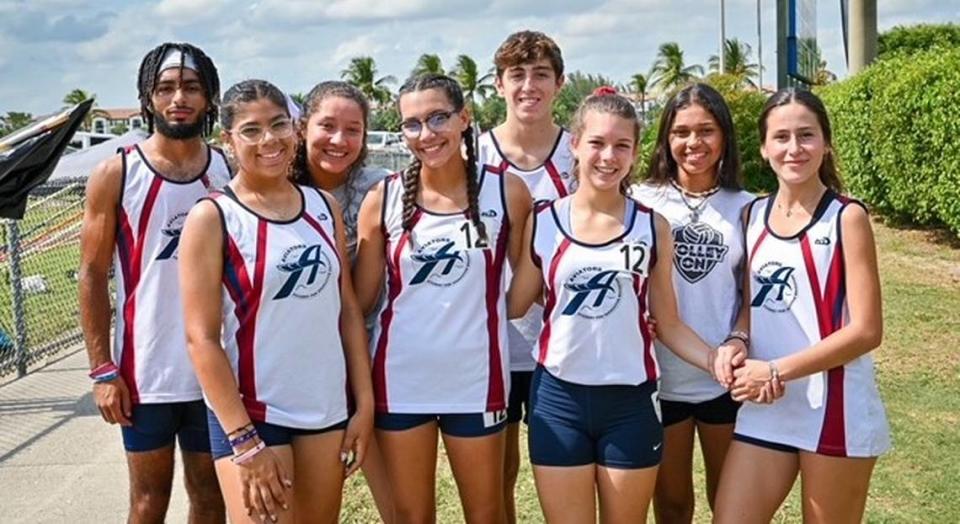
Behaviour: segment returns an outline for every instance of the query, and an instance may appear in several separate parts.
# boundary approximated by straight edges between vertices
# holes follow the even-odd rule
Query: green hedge
[[[758,128],[759,115],[766,100],[766,96],[754,90],[739,88],[737,79],[728,75],[719,75],[713,74],[703,80],[718,90],[724,97],[730,109],[737,135],[746,190],[761,194],[769,192],[776,188],[776,179],[774,174],[760,156],[760,142]],[[650,117],[650,125],[645,129],[641,140],[640,157],[640,178],[646,171],[651,154],[655,146],[662,108]]]
[[[912,54],[918,52],[927,51],[936,47],[947,49],[960,47],[960,25],[954,24],[921,24],[912,26],[898,26],[881,34],[878,39],[878,55],[881,60],[888,59],[901,54]]]
[[[822,88],[818,91],[830,111],[835,130],[834,144],[840,160],[842,174],[851,194],[863,199],[879,210],[907,218],[919,224],[944,224],[960,234],[960,92],[960,49],[935,48],[929,51],[902,55],[876,63],[862,73],[843,82]]]

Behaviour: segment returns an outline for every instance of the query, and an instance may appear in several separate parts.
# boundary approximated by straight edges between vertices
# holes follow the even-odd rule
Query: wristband
[[[111,360],[93,369],[88,376],[96,383],[101,383],[111,381],[119,377],[120,375],[120,370]]]
[[[225,434],[228,438],[232,435],[239,434],[237,433],[245,432],[245,430],[250,430],[254,429],[254,423],[251,422]]]
[[[256,429],[250,429],[248,432],[244,433],[237,437],[229,440],[229,444],[234,450],[242,444],[247,442],[257,437],[258,435]]]
[[[243,465],[249,462],[260,452],[266,447],[265,443],[261,440],[257,445],[242,453],[238,455],[236,455],[231,459],[234,464],[239,465]]]
[[[120,376],[118,371],[114,371],[112,372],[106,373],[92,377],[94,383],[96,384],[108,382],[116,379]]]
[[[743,331],[735,330],[731,331],[724,341],[725,343],[733,339],[741,340],[749,350],[750,344],[750,339],[749,334]]]

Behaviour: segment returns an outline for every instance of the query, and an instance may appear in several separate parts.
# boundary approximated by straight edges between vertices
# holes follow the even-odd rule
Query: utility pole
[[[758,63],[758,86],[761,92],[763,92],[763,57],[762,52],[761,7],[761,0],[757,0],[756,20],[757,22],[757,41]]]
[[[719,73],[723,75],[726,71],[725,64],[725,40],[726,42],[725,33],[725,0],[720,0],[720,35],[719,58]]]
[[[788,56],[787,41],[789,17],[789,4],[790,0],[777,0],[776,8],[777,16],[777,89],[782,89],[789,86],[788,75]]]
[[[854,75],[861,71],[873,62],[877,56],[877,43],[878,39],[877,28],[877,0],[850,0],[849,30],[850,40],[849,74]]]

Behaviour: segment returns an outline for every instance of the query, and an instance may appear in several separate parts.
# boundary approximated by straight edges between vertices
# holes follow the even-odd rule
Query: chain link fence
[[[30,365],[47,356],[74,345],[81,339],[77,295],[79,256],[79,237],[83,208],[83,184],[78,181],[40,187],[30,198],[23,220],[5,220],[0,223],[0,377],[15,371],[22,376]]]
[[[31,196],[23,220],[0,220],[0,378],[15,373],[21,376],[31,367],[64,350],[75,347],[82,340],[78,301],[79,236],[83,209],[85,179],[47,184],[37,189]],[[366,163],[393,171],[402,170],[412,158],[406,151],[371,151]]]

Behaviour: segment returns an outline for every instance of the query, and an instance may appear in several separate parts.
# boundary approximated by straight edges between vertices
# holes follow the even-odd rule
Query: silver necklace
[[[670,183],[679,193],[684,204],[690,212],[690,222],[695,223],[699,221],[701,210],[706,203],[708,198],[720,190],[719,184],[703,192],[692,192],[688,191],[678,184],[675,180],[671,179]],[[692,204],[687,197],[700,200],[696,204]]]

